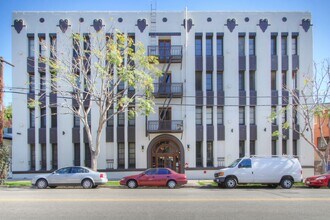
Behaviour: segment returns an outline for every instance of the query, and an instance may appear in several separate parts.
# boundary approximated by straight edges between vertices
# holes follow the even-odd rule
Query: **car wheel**
[[[225,180],[225,184],[226,188],[227,188],[231,189],[236,187],[237,186],[237,182],[235,178],[231,177],[230,177]]]
[[[286,189],[290,189],[293,185],[293,183],[292,179],[285,177],[287,178],[284,178],[282,179],[280,184],[282,188]]]
[[[37,188],[42,189],[43,189],[47,188],[48,184],[46,180],[44,179],[39,179],[36,184]]]
[[[176,183],[174,180],[171,180],[167,182],[167,184],[168,188],[172,189],[176,187],[177,184]]]
[[[129,180],[127,183],[128,188],[134,189],[132,188],[137,188],[137,182],[134,180]]]
[[[57,187],[58,186],[48,186],[53,189]]]
[[[93,187],[93,183],[90,179],[86,179],[82,181],[82,187],[85,189],[89,189]]]

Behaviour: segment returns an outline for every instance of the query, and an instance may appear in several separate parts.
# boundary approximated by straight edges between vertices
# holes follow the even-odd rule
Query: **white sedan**
[[[75,166],[71,167],[66,167],[59,169],[55,171],[50,174],[40,175],[35,176],[32,180],[32,185],[38,187],[36,188],[43,189],[48,187],[53,188],[59,186],[77,186],[79,185],[86,189],[91,188],[95,188],[100,185],[107,183],[108,179],[106,173],[102,173],[94,171],[88,168],[79,166]]]

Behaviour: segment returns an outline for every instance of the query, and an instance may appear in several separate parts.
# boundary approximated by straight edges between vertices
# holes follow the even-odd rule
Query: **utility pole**
[[[4,79],[3,77],[4,73],[4,64],[7,64],[13,67],[14,67],[14,65],[4,60],[3,57],[0,57],[0,146],[2,146],[3,142],[3,134],[4,116],[4,108],[3,104],[4,88]]]

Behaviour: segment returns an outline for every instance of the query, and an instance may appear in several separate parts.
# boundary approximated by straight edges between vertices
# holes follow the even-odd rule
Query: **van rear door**
[[[243,159],[238,165],[238,169],[236,170],[235,175],[237,176],[239,184],[240,183],[253,183],[254,179],[253,173],[253,169],[251,159]]]

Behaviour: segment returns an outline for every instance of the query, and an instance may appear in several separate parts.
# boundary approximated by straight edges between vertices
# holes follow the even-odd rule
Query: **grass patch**
[[[6,181],[4,185],[4,186],[15,187],[31,187],[31,181]]]
[[[104,185],[107,186],[120,186],[120,185],[119,181],[109,181]]]

